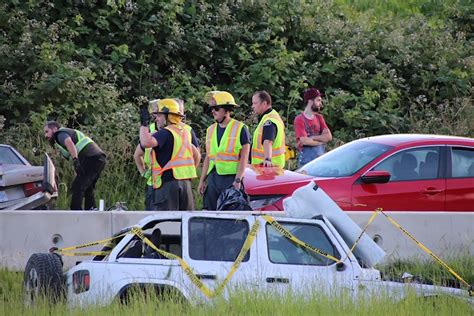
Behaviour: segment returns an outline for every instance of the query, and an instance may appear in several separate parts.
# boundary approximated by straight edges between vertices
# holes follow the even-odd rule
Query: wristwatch
[[[235,178],[234,181],[236,183],[241,183],[242,181],[242,179],[240,178]]]

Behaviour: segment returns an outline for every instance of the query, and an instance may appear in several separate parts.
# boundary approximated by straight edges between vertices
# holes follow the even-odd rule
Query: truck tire
[[[46,299],[53,303],[59,302],[65,296],[65,284],[61,260],[58,255],[50,253],[37,253],[30,256],[25,269],[23,287],[24,285],[24,297],[26,305],[32,305],[39,299]]]

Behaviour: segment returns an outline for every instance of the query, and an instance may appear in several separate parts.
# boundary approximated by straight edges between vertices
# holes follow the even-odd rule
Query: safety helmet
[[[226,105],[238,106],[235,102],[234,98],[229,92],[223,91],[211,91],[206,94],[205,99],[210,105],[211,106],[217,105],[221,106]],[[212,99],[214,102],[210,103]]]
[[[159,106],[158,105],[159,99],[155,99],[150,101],[149,102],[148,110],[150,114],[155,113],[159,112],[158,111]]]
[[[166,99],[162,99],[158,100],[158,113],[165,114],[173,114],[177,115],[181,117],[185,116],[181,113],[180,108],[178,102],[174,99],[168,98]]]

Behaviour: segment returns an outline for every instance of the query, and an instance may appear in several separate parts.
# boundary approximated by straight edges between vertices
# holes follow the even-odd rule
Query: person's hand
[[[140,120],[141,126],[148,127],[150,123],[150,115],[147,107],[141,107],[140,110]]]
[[[238,190],[242,189],[241,188],[241,182],[238,182],[238,183],[234,181],[233,184],[234,188]]]
[[[143,177],[148,180],[152,175],[152,173],[150,169],[146,169],[141,175]]]
[[[200,194],[204,194],[207,185],[205,181],[200,181],[198,187],[198,191]]]
[[[262,163],[263,166],[266,167],[272,167],[273,165],[271,160],[269,160],[265,159]]]
[[[74,158],[73,160],[73,164],[75,171],[77,175],[82,175],[83,173],[83,169],[78,158]]]

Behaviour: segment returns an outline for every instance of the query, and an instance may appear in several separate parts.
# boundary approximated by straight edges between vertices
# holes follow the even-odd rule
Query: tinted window
[[[0,146],[0,164],[17,164],[24,165],[23,161],[8,147],[6,147]]]
[[[248,234],[249,230],[247,221],[230,219],[192,218],[189,223],[189,254],[192,259],[197,260],[220,261],[235,261],[241,249]],[[249,257],[249,251],[245,256],[244,261],[248,261]]]
[[[317,177],[348,176],[352,175],[368,163],[387,151],[392,147],[390,146],[359,140],[347,144],[337,148],[310,162],[301,168],[301,170],[309,175]]]
[[[452,148],[451,157],[451,164],[452,168],[451,173],[453,178],[474,177],[474,149],[462,148],[458,148]]]
[[[423,148],[418,148],[399,152],[387,158],[377,165],[373,170],[381,170],[388,171],[391,175],[390,182],[398,181],[413,180],[435,179],[438,177],[440,156],[440,151],[439,147],[425,147]]]
[[[312,265],[324,266],[333,264],[333,261],[309,250],[303,248],[284,237],[271,225],[267,223],[266,228],[269,256],[270,261],[274,263],[287,264]],[[282,226],[300,240],[312,246],[337,258],[340,258],[339,254],[319,225],[305,224],[280,223]]]

